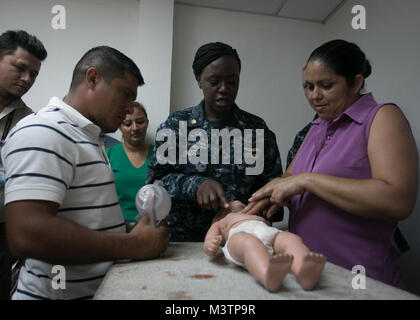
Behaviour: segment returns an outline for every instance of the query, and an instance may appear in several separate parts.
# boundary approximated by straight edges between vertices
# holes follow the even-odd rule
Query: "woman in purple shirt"
[[[400,252],[395,244],[393,235],[399,221],[409,216],[415,204],[418,185],[418,155],[415,142],[406,118],[396,104],[378,104],[370,93],[363,95],[364,80],[372,73],[370,63],[357,45],[343,40],[333,40],[317,48],[311,55],[303,71],[302,81],[306,98],[319,117],[312,122],[312,126],[295,158],[283,176],[273,180],[255,193],[250,199],[250,203],[245,210],[251,215],[265,209],[268,216],[279,206],[290,205],[289,230],[301,237],[311,250],[324,254],[330,262],[351,270],[356,265],[364,266],[367,276],[403,288],[399,268]]]

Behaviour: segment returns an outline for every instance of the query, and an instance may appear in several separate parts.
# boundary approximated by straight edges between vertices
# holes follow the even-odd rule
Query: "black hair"
[[[119,78],[124,77],[124,73],[128,73],[135,77],[138,83],[138,87],[144,85],[144,80],[138,67],[131,59],[116,49],[106,46],[99,46],[91,49],[85,53],[76,65],[73,73],[70,90],[77,88],[83,81],[87,70],[92,67],[97,68],[105,81],[109,83],[115,78]]]
[[[29,34],[25,31],[21,30],[9,30],[0,35],[0,60],[6,55],[14,53],[18,47],[20,47],[27,51],[41,61],[43,61],[47,56],[47,52],[43,44],[38,38],[33,35]]]
[[[355,76],[359,74],[363,76],[365,80],[371,74],[372,70],[370,62],[367,59],[365,53],[361,50],[359,46],[353,43],[338,39],[327,42],[316,49],[311,54],[306,65],[310,62],[318,60],[326,65],[337,74],[344,77],[349,86],[353,86],[355,81]],[[364,87],[364,81],[362,87]]]
[[[197,50],[192,66],[195,77],[198,80],[204,68],[212,62],[223,56],[232,56],[238,63],[240,72],[241,68],[241,61],[237,52],[237,51],[230,46],[226,44],[219,42],[214,42],[212,43],[208,43],[202,46]]]

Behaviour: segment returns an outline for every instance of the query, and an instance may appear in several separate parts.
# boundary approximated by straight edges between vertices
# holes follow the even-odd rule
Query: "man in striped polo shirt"
[[[9,134],[1,155],[6,169],[5,197],[8,241],[12,253],[28,258],[20,272],[18,286],[12,299],[81,299],[92,298],[112,262],[119,259],[147,259],[156,257],[166,249],[169,240],[166,227],[151,228],[147,214],[129,233],[125,233],[125,224],[118,201],[113,173],[105,153],[102,134],[115,131],[128,113],[133,111],[132,104],[137,94],[137,87],[145,84],[140,71],[132,60],[117,50],[106,46],[90,49],[76,65],[69,92],[63,100],[53,96],[46,107],[20,121]]]

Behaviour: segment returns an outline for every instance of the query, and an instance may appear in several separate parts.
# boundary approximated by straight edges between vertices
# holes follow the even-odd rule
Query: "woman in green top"
[[[145,142],[146,134],[149,122],[147,116],[144,106],[137,102],[133,102],[134,110],[133,114],[128,114],[120,126],[123,138],[121,143],[107,149],[106,150],[115,178],[116,188],[121,208],[126,222],[135,222],[135,216],[138,214],[135,206],[135,197],[138,191],[145,183],[149,159],[153,151],[153,146]]]

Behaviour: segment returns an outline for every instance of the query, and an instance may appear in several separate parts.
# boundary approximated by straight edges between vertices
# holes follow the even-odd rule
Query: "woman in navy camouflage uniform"
[[[239,85],[241,62],[236,51],[226,44],[217,42],[204,45],[198,49],[193,64],[194,74],[199,87],[203,92],[204,99],[197,105],[174,113],[158,128],[154,152],[149,163],[147,183],[152,183],[156,180],[162,180],[172,199],[172,207],[169,215],[168,228],[171,241],[203,241],[206,233],[216,212],[222,208],[228,208],[231,201],[238,200],[244,203],[258,189],[272,179],[282,175],[281,161],[275,135],[261,118],[240,109],[235,103]],[[168,141],[158,141],[159,132],[166,129],[176,135],[176,144],[169,146],[176,149],[176,158],[166,164],[158,150]],[[211,135],[214,129],[223,130],[241,135],[244,139],[240,141],[240,161],[236,161],[238,142],[229,138],[229,149],[221,143],[212,142]],[[198,148],[196,139],[186,139],[194,129],[200,129],[202,147]],[[255,170],[252,174],[248,170],[256,166],[259,158],[262,162],[261,170]],[[252,143],[247,149],[246,132],[252,132]],[[258,158],[253,165],[247,160],[247,152]],[[229,163],[223,163],[222,159],[227,155],[231,157]],[[262,129],[263,135],[257,140],[257,129]],[[200,160],[191,162],[191,156]],[[207,150],[208,156],[200,154]],[[214,157],[216,153],[219,158],[217,162]],[[208,159],[207,163],[202,159]],[[168,156],[169,151],[164,155]]]

